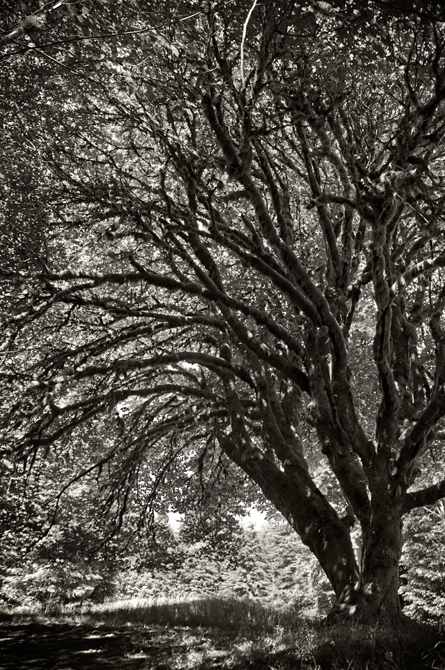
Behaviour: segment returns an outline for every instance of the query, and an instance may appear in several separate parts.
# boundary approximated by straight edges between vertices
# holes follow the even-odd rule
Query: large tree
[[[139,481],[150,494],[165,481],[179,500],[185,491],[178,473],[196,469],[203,481],[236,465],[288,521],[318,559],[336,594],[338,610],[361,620],[399,623],[398,570],[402,547],[402,519],[411,509],[434,503],[445,495],[443,467],[436,479],[416,486],[428,448],[441,442],[445,410],[444,231],[445,40],[443,19],[429,3],[415,3],[403,12],[392,3],[376,3],[370,11],[357,4],[200,2],[152,5],[133,14],[132,31],[123,23],[112,49],[106,35],[86,45],[86,56],[46,45],[28,51],[17,66],[40,83],[37,120],[19,111],[27,159],[39,173],[45,200],[45,254],[29,268],[2,267],[5,286],[23,284],[22,303],[5,319],[2,370],[3,431],[8,449],[31,462],[37,452],[74,445],[92,426],[113,431],[112,447],[105,442],[97,464],[113,478],[116,504],[124,511]],[[58,49],[51,82],[36,69],[53,49]],[[337,485],[319,476],[322,464],[328,467]],[[355,527],[361,533],[358,553],[351,539]]]

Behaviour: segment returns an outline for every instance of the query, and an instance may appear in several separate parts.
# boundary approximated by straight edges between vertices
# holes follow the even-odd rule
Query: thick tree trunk
[[[400,510],[380,505],[383,509],[377,510],[372,520],[369,536],[365,539],[363,555],[363,561],[357,613],[359,618],[376,621],[393,626],[398,624],[403,620],[398,592],[399,584],[399,565],[402,547],[401,519]]]
[[[254,458],[246,459],[241,456],[233,441],[227,435],[220,435],[220,443],[226,454],[256,482],[266,497],[291,525],[316,557],[334,589],[337,599],[341,598],[342,594],[351,592],[359,577],[359,571],[352,544],[349,530],[316,486],[307,471],[301,466],[286,465],[286,471],[282,471],[266,458]]]
[[[402,548],[402,536],[401,505],[395,504],[394,499],[390,500],[388,495],[375,496],[372,505],[372,515],[369,530],[363,539],[361,557],[360,578],[352,592],[347,590],[343,592],[332,614],[332,618],[350,618],[351,620],[372,625],[377,624],[382,627],[394,630],[404,626],[408,619],[402,613],[398,591],[399,585],[399,565]]]
[[[402,515],[402,497],[397,496],[390,485],[384,465],[370,474],[371,497],[370,516],[362,541],[361,566],[358,565],[351,541],[350,528],[338,515],[316,486],[305,469],[297,465],[286,465],[283,472],[266,458],[250,458],[244,461],[230,436],[220,435],[220,441],[227,455],[243,469],[260,487],[264,495],[289,522],[318,560],[333,588],[337,602],[329,619],[379,625],[384,628],[398,629],[403,626],[406,620],[401,611],[398,592],[399,580],[399,564],[402,547],[401,519]]]

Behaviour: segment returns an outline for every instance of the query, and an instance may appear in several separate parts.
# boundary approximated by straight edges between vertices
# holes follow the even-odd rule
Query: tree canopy
[[[401,520],[411,509],[432,504],[445,496],[443,461],[429,469],[429,454],[442,448],[445,407],[444,236],[445,35],[440,6],[432,3],[230,2],[139,3],[133,0],[127,13],[108,3],[79,3],[80,14],[62,1],[27,16],[11,18],[3,37],[5,136],[1,189],[8,206],[0,216],[4,254],[1,265],[5,317],[2,323],[2,423],[4,457],[17,456],[29,467],[39,455],[73,450],[91,435],[94,458],[80,470],[106,472],[112,493],[108,507],[124,513],[136,493],[150,503],[164,488],[180,508],[191,472],[196,472],[203,487],[244,486],[238,469],[285,517],[319,561],[335,591],[339,609],[360,618],[399,621],[398,566],[402,549]],[[361,529],[358,555],[351,540],[355,527]]]

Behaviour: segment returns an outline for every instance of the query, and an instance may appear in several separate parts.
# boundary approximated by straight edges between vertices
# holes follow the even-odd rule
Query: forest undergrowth
[[[2,670],[13,668],[81,668],[114,667],[147,670],[151,668],[183,670],[265,668],[276,670],[445,670],[445,639],[441,639],[433,628],[419,627],[417,633],[410,632],[409,638],[396,641],[388,631],[379,631],[369,627],[327,626],[321,621],[301,617],[291,608],[274,608],[246,599],[212,597],[197,599],[144,599],[118,600],[96,605],[66,606],[51,611],[21,608],[2,612],[0,626],[1,648],[7,659],[0,664]],[[66,665],[47,665],[56,652]],[[38,640],[40,656],[33,652],[32,639]],[[50,656],[44,658],[44,637],[48,645],[47,652]],[[20,655],[26,647],[26,653],[20,666]]]

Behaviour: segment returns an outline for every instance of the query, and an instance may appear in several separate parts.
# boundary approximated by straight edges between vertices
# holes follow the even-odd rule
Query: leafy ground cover
[[[264,607],[252,602],[212,598],[193,601],[137,601],[117,602],[76,611],[67,609],[51,616],[17,610],[8,614],[4,613],[0,622],[0,670],[79,670],[109,668],[130,669],[201,670],[212,668],[235,670],[254,668],[273,670],[393,670],[397,668],[439,670],[445,667],[445,643],[431,637],[420,645],[420,637],[396,652],[387,639],[373,630],[342,628],[329,629],[313,622],[297,618],[290,609],[282,611]]]

